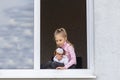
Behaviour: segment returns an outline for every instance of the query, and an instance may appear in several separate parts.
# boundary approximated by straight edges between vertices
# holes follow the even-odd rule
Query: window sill
[[[78,69],[76,70],[0,70],[0,78],[96,78],[96,77],[90,70],[86,69]]]

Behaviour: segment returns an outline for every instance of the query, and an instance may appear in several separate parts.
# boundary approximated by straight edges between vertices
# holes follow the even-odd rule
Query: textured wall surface
[[[97,79],[95,80],[119,80],[120,78],[120,61],[119,63],[120,59],[120,28],[120,0],[93,0],[95,1],[94,3],[94,7],[95,11],[94,9],[95,19],[95,64]]]
[[[95,70],[97,71],[95,71],[97,78],[95,79],[3,79],[6,80],[119,80],[120,78],[120,47],[120,35],[119,37],[120,31],[120,0],[94,0],[94,11],[95,21],[94,19],[95,25]],[[2,80],[1,78],[0,80]]]

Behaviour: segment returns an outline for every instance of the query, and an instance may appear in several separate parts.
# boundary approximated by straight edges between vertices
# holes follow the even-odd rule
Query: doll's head
[[[60,48],[58,48],[54,51],[56,52],[54,53],[57,59],[60,60],[64,57],[62,56],[66,54],[65,53],[64,49]]]
[[[56,49],[54,54],[57,55],[65,55],[65,50],[59,47],[59,48]]]

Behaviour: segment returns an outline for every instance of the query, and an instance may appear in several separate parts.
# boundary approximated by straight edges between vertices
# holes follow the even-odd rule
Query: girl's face
[[[66,38],[62,36],[64,35],[61,34],[57,34],[56,36],[55,34],[55,38],[56,44],[60,47],[62,47],[65,42],[66,42]]]

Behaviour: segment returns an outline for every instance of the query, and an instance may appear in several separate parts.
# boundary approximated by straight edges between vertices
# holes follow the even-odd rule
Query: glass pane
[[[0,69],[32,69],[34,65],[34,0],[0,0]]]

